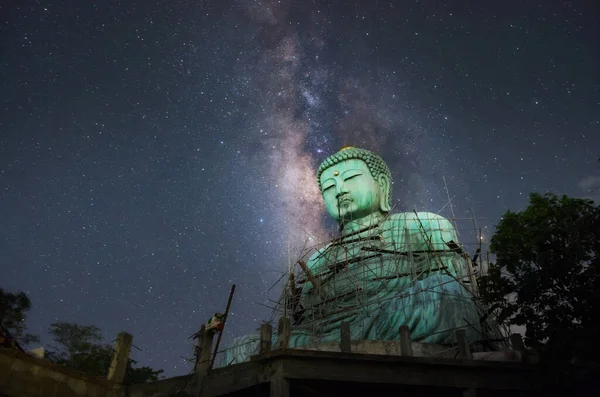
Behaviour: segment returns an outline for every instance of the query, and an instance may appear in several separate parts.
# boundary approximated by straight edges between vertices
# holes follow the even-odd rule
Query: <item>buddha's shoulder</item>
[[[440,229],[453,229],[453,226],[449,220],[442,216],[431,212],[404,212],[400,213],[394,213],[389,215],[384,222],[386,226],[394,228],[407,226],[405,227],[411,228],[416,225],[417,226],[421,225],[426,226],[435,226]]]

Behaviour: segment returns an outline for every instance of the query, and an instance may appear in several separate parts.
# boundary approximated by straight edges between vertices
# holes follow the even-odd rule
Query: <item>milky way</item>
[[[269,176],[281,206],[277,214],[284,232],[279,234],[295,245],[302,244],[307,237],[323,242],[331,233],[323,223],[323,205],[314,177],[319,162],[345,145],[353,145],[373,150],[387,157],[401,187],[398,197],[411,197],[410,203],[423,205],[428,191],[425,183],[442,184],[442,173],[435,175],[436,181],[429,179],[420,172],[423,165],[416,162],[418,150],[425,150],[431,141],[420,119],[414,119],[414,104],[410,104],[402,89],[404,76],[374,62],[368,69],[344,68],[331,61],[325,49],[328,20],[318,8],[307,10],[306,20],[299,21],[291,1],[265,2],[245,6],[259,30],[252,43],[259,49],[256,66],[259,73],[256,77],[259,83],[253,124],[260,127],[257,134],[251,137],[263,143],[262,161],[266,160]],[[440,164],[441,158],[436,158],[436,165]]]

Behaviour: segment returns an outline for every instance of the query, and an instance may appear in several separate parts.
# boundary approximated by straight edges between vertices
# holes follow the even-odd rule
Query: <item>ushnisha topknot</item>
[[[386,163],[381,157],[370,151],[352,146],[345,146],[337,152],[325,159],[318,168],[317,175],[317,181],[320,189],[322,192],[320,177],[324,170],[329,168],[345,160],[354,159],[358,159],[365,162],[374,179],[378,180],[380,175],[386,175],[389,179],[390,185],[388,195],[388,204],[391,208],[392,200],[392,190],[391,186],[392,182],[392,175]]]

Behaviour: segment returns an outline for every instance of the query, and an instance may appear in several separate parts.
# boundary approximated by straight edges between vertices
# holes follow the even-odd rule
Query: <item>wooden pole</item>
[[[207,370],[208,373],[212,370],[216,357],[222,336],[224,328],[227,318],[235,290],[235,284],[233,284],[231,288],[223,319],[223,329],[219,333],[216,344],[210,364]]]
[[[404,235],[405,247],[407,254],[408,252],[409,264],[409,268],[411,276],[411,285],[415,285],[413,284],[416,283],[417,274],[416,276],[416,269],[412,250],[412,246],[410,238],[411,238],[408,228],[404,228]]]
[[[299,261],[298,263],[303,271],[306,273],[307,277],[309,280],[313,285],[315,289],[319,289],[320,287],[319,281],[316,278],[310,270],[307,265],[304,261]]]
[[[411,339],[409,327],[405,325],[399,326],[400,342],[400,350],[402,356],[413,356],[412,344]]]

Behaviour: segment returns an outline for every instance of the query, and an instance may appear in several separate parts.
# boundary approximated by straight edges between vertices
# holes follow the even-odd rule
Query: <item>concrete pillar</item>
[[[128,365],[130,352],[133,338],[131,334],[124,332],[118,334],[115,346],[115,350],[107,377],[108,379],[117,383],[123,383],[126,371]]]
[[[511,345],[513,350],[523,352],[525,349],[522,337],[520,334],[515,333],[511,334],[510,339]]]
[[[290,386],[288,380],[280,376],[276,376],[271,379],[270,384],[270,397],[290,397]]]
[[[194,369],[195,373],[200,373],[204,374],[207,372],[210,365],[213,342],[214,332],[206,332],[206,328],[203,324],[198,334],[196,350],[196,364]]]
[[[513,350],[520,353],[521,357],[520,356],[521,361],[525,362],[529,362],[529,357],[527,355],[522,337],[520,334],[514,333],[510,335],[510,342]]]
[[[413,356],[412,345],[410,333],[408,326],[404,325],[399,327],[400,341],[400,350],[402,356]]]
[[[455,333],[459,353],[458,357],[464,359],[473,359],[472,352],[471,353],[470,346],[466,338],[466,331],[463,329],[458,329]]]
[[[463,397],[476,397],[477,395],[476,389],[471,388],[469,389],[465,389],[462,394]]]
[[[343,321],[340,325],[340,346],[341,352],[346,353],[350,353],[351,351],[351,338],[350,327],[349,323]]]
[[[258,353],[263,354],[271,351],[272,345],[272,328],[271,324],[267,323],[263,323],[260,328],[260,349]]]
[[[289,347],[289,342],[291,331],[291,322],[289,318],[285,317],[280,317],[278,324],[278,348],[284,349]]]

